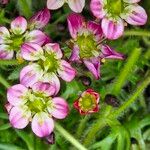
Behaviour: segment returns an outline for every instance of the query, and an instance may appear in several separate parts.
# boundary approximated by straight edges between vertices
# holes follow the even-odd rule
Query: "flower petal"
[[[38,64],[33,64],[26,66],[21,70],[20,75],[20,82],[21,84],[27,86],[25,87],[30,87],[34,85],[32,84],[34,84],[42,77],[43,73],[43,72]]]
[[[41,46],[44,44],[47,39],[47,37],[42,31],[38,30],[34,30],[30,32],[26,35],[25,39],[26,37],[26,42],[36,43],[37,44]]]
[[[48,9],[46,8],[44,8],[44,9],[38,12],[33,16],[32,16],[30,20],[29,19],[30,26],[32,29],[36,28],[37,29],[41,29],[48,24],[49,21],[51,16],[50,17],[50,13]]]
[[[69,7],[75,12],[77,13],[81,13],[85,5],[85,0],[69,0],[68,3]]]
[[[137,3],[141,1],[142,0],[122,0],[127,3],[131,3],[132,4],[133,3]]]
[[[63,55],[61,49],[60,50],[60,45],[57,43],[49,43],[45,45],[44,48],[48,53],[54,53],[56,55],[57,59],[63,58],[62,57]]]
[[[12,30],[14,34],[19,34],[19,35],[24,33],[26,31],[27,27],[27,22],[25,18],[21,16],[18,17],[14,20],[11,22],[11,30]]]
[[[44,75],[43,76],[41,80],[42,82],[46,82],[52,85],[53,87],[54,85],[55,91],[54,95],[55,95],[59,92],[60,88],[60,82],[57,76],[53,73],[47,73]]]
[[[87,60],[83,60],[83,61],[85,65],[94,76],[97,80],[100,78],[100,59],[98,58],[92,58],[94,59]]]
[[[22,57],[26,60],[31,61],[39,60],[42,55],[43,57],[43,52],[44,54],[42,47],[41,48],[38,44],[30,43],[26,43],[22,45],[21,48],[21,53]]]
[[[6,40],[10,38],[10,34],[7,28],[2,26],[1,28],[0,26],[0,44],[6,43],[8,41]]]
[[[15,85],[9,88],[7,92],[7,99],[9,103],[15,106],[18,105],[25,104],[26,102],[27,101],[22,98],[26,95],[26,94],[28,91],[28,90],[24,85],[18,84],[16,85]]]
[[[94,34],[95,34],[96,38],[98,41],[101,40],[102,40],[103,36],[102,28],[101,28],[100,24],[97,23],[92,21],[89,21],[87,24],[87,26],[88,30]]]
[[[63,5],[65,1],[66,0],[47,0],[47,5],[48,9],[53,10],[57,9],[63,6]]]
[[[5,59],[3,60],[8,59],[12,59],[14,54],[15,53],[11,50],[9,50],[9,46],[7,45],[2,45],[4,44],[0,45],[0,59]]]
[[[10,112],[13,107],[14,106],[9,103],[7,103],[6,102],[5,107],[6,108],[8,115]]]
[[[87,93],[91,95],[95,96],[96,102],[99,103],[100,96],[99,93],[96,92],[92,89],[87,89],[87,90],[83,92],[81,96],[87,94]]]
[[[54,95],[56,91],[55,86],[47,82],[43,82],[39,81],[35,83],[32,87],[33,91],[40,93],[44,93],[46,96],[50,96]]]
[[[101,19],[105,16],[106,13],[103,8],[104,8],[103,3],[104,3],[103,0],[91,0],[90,7],[90,9],[95,17]]]
[[[122,20],[123,19],[120,19],[116,22],[113,21],[106,18],[105,18],[103,19],[102,20],[102,28],[103,32],[106,37],[107,38],[112,40],[117,39],[123,35],[124,29],[124,24]]]
[[[74,13],[74,14],[69,15],[67,19],[68,23],[68,26],[70,34],[72,37],[72,38],[76,38],[77,37],[77,33],[83,28],[84,24],[84,19],[81,15],[77,14]]]
[[[32,126],[32,129],[35,134],[40,137],[45,137],[51,134],[54,128],[54,123],[53,119],[49,117],[47,113],[43,112],[39,113],[37,113],[33,118],[31,126]]]
[[[13,107],[10,112],[9,117],[10,122],[13,127],[18,129],[22,129],[26,127],[28,125],[31,115],[31,113],[26,106],[21,106],[23,107]]]
[[[100,57],[102,58],[115,59],[122,59],[120,60],[124,59],[124,55],[115,51],[115,50],[111,48],[107,45],[103,45],[101,50],[101,54]]]
[[[64,80],[67,82],[69,82],[73,80],[76,74],[76,70],[73,68],[72,67],[69,63],[64,60],[61,60],[60,62],[60,66],[61,66],[59,70],[58,71],[59,76]]]
[[[56,97],[52,99],[53,105],[54,105],[54,109],[48,109],[50,114],[54,117],[58,119],[63,119],[68,115],[69,109],[67,102],[62,98],[58,97]]]
[[[80,61],[79,50],[79,49],[78,45],[74,45],[71,55],[69,59],[69,60],[73,62],[73,61],[78,62]]]
[[[122,18],[126,20],[125,21],[132,25],[142,25],[146,24],[147,20],[147,16],[146,12],[141,6],[137,5],[133,5],[126,7],[126,9],[124,9],[129,11],[129,13],[125,15],[124,14]]]

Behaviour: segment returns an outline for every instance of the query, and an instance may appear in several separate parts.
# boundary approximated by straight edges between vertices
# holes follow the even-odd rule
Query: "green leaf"
[[[2,143],[0,143],[0,150],[26,150],[24,149],[12,144]]]
[[[18,0],[18,3],[17,4],[20,14],[28,18],[31,17],[32,13],[32,0]]]
[[[15,130],[18,135],[26,144],[28,148],[28,150],[34,150],[33,138],[28,135],[30,134],[27,134],[27,133],[23,131]]]
[[[8,115],[5,113],[0,113],[0,119],[6,119],[7,120],[8,119]]]
[[[8,123],[6,124],[4,124],[0,126],[0,131],[9,129],[10,127],[11,129],[11,125]]]

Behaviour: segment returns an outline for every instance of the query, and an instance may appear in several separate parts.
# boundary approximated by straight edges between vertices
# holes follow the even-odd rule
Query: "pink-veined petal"
[[[41,80],[42,82],[46,82],[52,85],[53,87],[54,85],[55,91],[54,95],[55,95],[59,92],[60,88],[60,82],[57,76],[53,73],[46,73],[42,78]]]
[[[53,10],[57,9],[63,6],[63,5],[65,1],[66,0],[47,0],[47,5],[48,9]]]
[[[115,22],[106,18],[103,18],[102,21],[102,28],[103,32],[106,37],[107,38],[112,40],[117,39],[123,35],[124,29],[124,24],[122,19],[118,19],[118,21],[115,21]]]
[[[126,20],[125,21],[132,25],[142,25],[146,24],[147,20],[147,16],[146,12],[141,6],[137,5],[130,5],[132,6],[127,6],[126,9],[129,10],[129,13],[125,15],[124,14],[122,18]]]
[[[85,5],[85,0],[68,0],[68,4],[71,9],[75,12],[77,13],[81,13]]]
[[[25,18],[21,16],[18,17],[11,22],[11,30],[12,30],[14,34],[19,34],[19,35],[24,33],[26,31],[27,27],[27,22]]]
[[[13,107],[10,112],[9,117],[10,122],[13,127],[18,129],[22,129],[26,127],[28,125],[31,115],[31,113],[26,106],[21,106],[23,107]]]
[[[28,90],[24,85],[18,84],[16,85],[15,85],[9,88],[7,92],[7,99],[9,103],[15,106],[20,105],[26,103],[26,99],[25,101],[23,98],[26,94],[28,91]]]
[[[50,13],[48,9],[46,8],[44,8],[44,9],[38,12],[34,15],[33,15],[29,21],[31,28],[41,29],[48,24],[49,21],[51,16],[50,17]]]
[[[26,66],[21,70],[20,75],[20,83],[26,86],[26,87],[30,87],[34,85],[32,84],[34,84],[42,77],[43,73],[43,72],[38,64],[32,64],[27,66]]]
[[[99,19],[102,19],[105,15],[106,13],[103,8],[104,8],[103,4],[103,0],[91,0],[90,7],[90,9],[95,17]]]
[[[77,33],[82,30],[82,29],[84,25],[84,19],[81,15],[73,13],[74,14],[70,14],[67,19],[69,31],[71,36],[73,37],[71,38],[76,38],[77,37]]]
[[[14,54],[15,53],[11,50],[9,50],[9,46],[7,45],[2,45],[4,44],[0,45],[0,59],[4,59],[4,60],[8,59],[12,59]]]
[[[63,119],[68,115],[69,109],[67,102],[62,98],[60,97],[56,97],[52,99],[52,104],[53,102],[54,108],[52,109],[48,109],[50,114],[54,117],[58,119]]]
[[[30,32],[26,35],[26,42],[36,43],[37,44],[41,46],[44,44],[47,39],[47,37],[42,31],[38,30],[34,30]]]
[[[43,57],[43,51],[42,47],[37,44],[31,43],[26,43],[22,45],[21,48],[21,55],[25,60],[32,61],[39,60],[42,55]]]
[[[69,82],[73,80],[76,74],[76,70],[67,62],[65,60],[61,60],[60,63],[60,69],[57,70],[60,77],[67,82]]]
[[[1,28],[0,26],[0,44],[6,43],[8,41],[6,40],[10,38],[10,34],[7,28],[2,26]]]
[[[77,62],[80,62],[80,58],[79,53],[80,49],[79,49],[78,45],[74,45],[71,55],[69,59],[70,61],[75,62],[73,61]]]
[[[103,45],[101,50],[101,54],[100,57],[102,58],[115,59],[122,59],[120,60],[124,59],[124,55],[115,51],[112,47],[111,49],[108,45]]]
[[[102,29],[100,25],[100,24],[97,23],[92,21],[89,21],[87,24],[87,28],[90,32],[96,36],[96,40],[98,40],[98,41],[102,39],[103,38],[103,34]]]
[[[46,96],[50,96],[54,95],[56,91],[55,86],[51,84],[52,83],[38,81],[38,82],[35,83],[32,87],[33,91],[40,93],[44,93]]]
[[[57,59],[63,58],[62,57],[63,55],[61,49],[60,50],[60,45],[57,43],[49,43],[45,45],[44,48],[48,53],[54,53],[56,55]]]
[[[98,58],[93,58],[90,60],[91,59],[87,60],[83,60],[83,61],[85,65],[88,69],[94,76],[97,80],[100,78],[100,59]]]
[[[54,128],[54,123],[53,119],[49,117],[47,113],[43,112],[35,114],[35,116],[33,118],[31,126],[32,126],[32,131],[39,137],[45,137],[51,134]]]
[[[11,105],[9,102],[5,104],[5,108],[6,108],[8,114],[9,114],[11,110],[11,109],[15,106]]]

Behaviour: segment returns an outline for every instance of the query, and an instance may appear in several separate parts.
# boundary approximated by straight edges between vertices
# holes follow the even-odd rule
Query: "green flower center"
[[[81,58],[90,58],[95,56],[98,52],[97,44],[95,40],[94,42],[94,38],[93,35],[84,35],[84,34],[80,36],[79,35],[76,42],[80,49],[80,50],[79,54]]]
[[[49,104],[50,98],[45,97],[42,93],[29,93],[25,98],[27,99],[27,103],[26,104],[31,111],[31,112],[35,112],[36,113],[46,111],[46,109]]]
[[[43,70],[46,70],[48,72],[56,72],[59,66],[59,64],[58,60],[55,55],[54,53],[50,53],[50,54],[46,52],[45,53],[45,58],[46,59],[42,60],[43,59],[39,60],[39,63]]]
[[[21,35],[12,35],[11,39],[12,41],[12,43],[10,43],[10,48],[15,51],[19,51],[21,46],[22,45],[24,41],[24,37]]]
[[[111,15],[111,17],[116,17],[117,15],[117,17],[123,12],[124,8],[124,4],[123,0],[107,0],[107,3],[105,7],[103,8],[106,9],[109,15]]]
[[[82,110],[84,111],[88,111],[94,109],[96,106],[96,101],[94,96],[89,94],[85,94],[87,95],[83,95],[85,96],[79,99],[79,104]]]

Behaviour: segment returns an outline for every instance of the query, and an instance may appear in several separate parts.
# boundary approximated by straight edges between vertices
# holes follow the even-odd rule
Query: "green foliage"
[[[101,80],[96,81],[86,69],[87,68],[82,69],[78,66],[75,65],[79,71],[78,77],[68,84],[61,80],[62,85],[60,93],[57,95],[63,97],[68,101],[70,108],[69,116],[65,119],[60,121],[57,120],[56,126],[54,131],[55,135],[55,145],[48,144],[45,138],[43,139],[38,138],[32,133],[31,128],[27,128],[24,130],[14,130],[9,123],[8,116],[4,106],[7,100],[6,95],[7,88],[15,83],[19,83],[18,77],[21,69],[27,63],[20,64],[15,60],[0,60],[0,120],[0,150],[69,150],[67,149],[76,150],[125,150],[150,150],[150,117],[149,113],[150,107],[150,47],[150,34],[149,27],[150,23],[149,21],[145,27],[126,27],[125,35],[121,38],[117,40],[108,42],[108,44],[118,51],[126,55],[126,59],[123,61],[107,60],[101,67]],[[51,11],[52,18],[50,22],[44,30],[53,40],[55,42],[59,42],[61,45],[64,53],[64,57],[68,59],[70,55],[71,49],[67,47],[67,42],[70,38],[67,27],[66,19],[69,13],[72,13],[66,4],[64,7],[56,11]],[[0,25],[4,25],[8,26],[12,19],[19,15],[25,16],[26,18],[30,18],[34,13],[46,6],[46,0],[10,0],[9,4],[5,6],[0,5]],[[91,88],[100,93],[100,110],[98,113],[86,116],[81,116],[73,107],[73,103],[86,88]],[[81,72],[90,80],[91,84],[84,86],[81,78],[80,78]],[[142,1],[141,3],[150,16],[150,1]],[[86,18],[93,20],[93,16],[89,13],[89,8],[87,5],[83,13]],[[108,105],[108,99],[106,99],[108,94],[115,98],[113,102],[111,101]],[[115,101],[120,106],[114,106]]]

